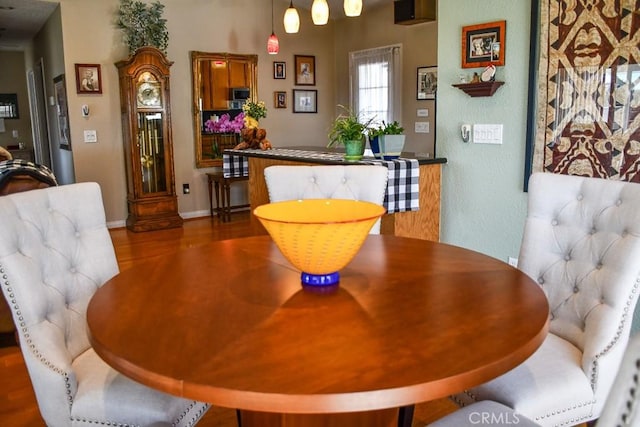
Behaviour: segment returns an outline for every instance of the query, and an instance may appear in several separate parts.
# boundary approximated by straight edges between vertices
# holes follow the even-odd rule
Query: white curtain
[[[358,51],[350,53],[350,95],[352,109],[360,114],[363,120],[371,118],[378,124],[384,120],[388,123],[399,119],[401,112],[400,106],[401,80],[400,64],[401,60],[401,45],[383,47]]]

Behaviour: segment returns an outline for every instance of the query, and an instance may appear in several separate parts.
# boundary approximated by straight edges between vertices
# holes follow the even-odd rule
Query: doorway
[[[27,79],[32,125],[32,134],[35,158],[36,163],[45,165],[53,170],[52,165],[50,142],[48,127],[48,120],[46,104],[46,90],[44,84],[44,69],[43,60],[39,59],[34,65],[33,69],[30,69],[27,74]]]

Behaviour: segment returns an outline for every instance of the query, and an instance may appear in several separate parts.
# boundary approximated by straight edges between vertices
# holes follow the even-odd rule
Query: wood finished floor
[[[173,252],[183,248],[196,246],[212,240],[220,240],[251,235],[248,211],[233,214],[231,222],[221,224],[217,219],[203,218],[185,221],[184,226],[178,229],[141,233],[133,233],[123,229],[110,230],[121,271],[128,268],[137,261]],[[39,413],[36,401],[21,353],[16,346],[0,347],[0,427],[41,427],[45,425]],[[456,406],[445,399],[417,405],[412,426],[422,426],[454,410]],[[237,426],[234,409],[212,407],[198,425],[204,427],[228,427]]]

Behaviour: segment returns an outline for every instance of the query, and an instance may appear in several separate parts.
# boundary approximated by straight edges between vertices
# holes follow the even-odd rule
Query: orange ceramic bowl
[[[253,213],[259,219],[283,254],[291,264],[304,273],[315,275],[324,275],[337,272],[351,261],[362,245],[374,223],[385,213],[385,207],[369,202],[338,199],[306,199],[271,203],[257,207]]]

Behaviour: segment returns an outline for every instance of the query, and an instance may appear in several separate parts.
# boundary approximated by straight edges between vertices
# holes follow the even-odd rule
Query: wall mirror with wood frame
[[[234,147],[239,141],[239,134],[225,131],[225,126],[213,130],[205,125],[208,120],[217,121],[232,120],[242,112],[242,104],[247,100],[257,101],[257,55],[246,55],[227,53],[213,53],[192,51],[193,122],[195,141],[196,167],[201,168],[222,166],[222,150]]]

